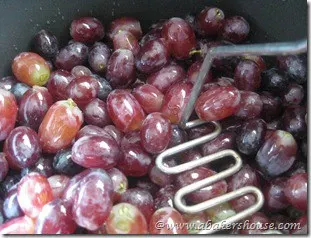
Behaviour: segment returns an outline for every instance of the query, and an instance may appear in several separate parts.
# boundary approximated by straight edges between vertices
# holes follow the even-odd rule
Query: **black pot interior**
[[[49,30],[57,36],[62,44],[69,40],[69,26],[72,19],[81,16],[94,16],[98,18],[107,26],[112,19],[122,16],[133,16],[140,20],[144,30],[147,30],[150,25],[158,20],[176,16],[182,17],[189,13],[197,13],[205,6],[217,6],[223,9],[227,15],[239,14],[245,17],[251,25],[252,32],[250,38],[251,42],[268,42],[297,40],[307,36],[307,0],[73,0],[2,0],[0,4],[0,76],[5,76],[10,74],[10,67],[11,61],[17,53],[29,50],[29,46],[33,35],[41,29],[45,29]]]

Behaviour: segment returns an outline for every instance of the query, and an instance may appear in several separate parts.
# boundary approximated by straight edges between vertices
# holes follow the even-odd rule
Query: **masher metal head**
[[[186,205],[184,197],[188,194],[208,186],[216,182],[232,176],[240,170],[242,166],[242,161],[240,155],[233,150],[223,150],[196,160],[185,163],[172,167],[167,167],[164,163],[165,158],[178,154],[207,142],[217,137],[221,132],[221,125],[217,122],[208,122],[200,120],[188,121],[193,111],[195,103],[203,86],[205,77],[210,69],[214,59],[218,57],[246,56],[250,55],[261,56],[292,55],[307,52],[307,39],[291,42],[255,44],[243,45],[235,45],[211,47],[207,52],[202,65],[195,84],[190,95],[189,101],[183,113],[180,125],[183,129],[188,129],[208,123],[214,124],[214,131],[211,133],[168,149],[157,156],[156,161],[156,166],[163,172],[167,174],[178,174],[204,165],[216,160],[226,157],[232,157],[235,161],[234,165],[212,176],[186,186],[178,190],[174,197],[174,204],[177,209],[185,213],[197,213],[231,200],[247,194],[253,194],[256,198],[256,203],[244,210],[224,220],[214,224],[211,229],[201,230],[198,234],[208,234],[215,233],[223,225],[235,223],[250,216],[262,208],[264,201],[264,197],[261,191],[257,188],[253,186],[247,186],[203,202],[195,205]],[[279,234],[280,232],[269,231],[270,233]]]

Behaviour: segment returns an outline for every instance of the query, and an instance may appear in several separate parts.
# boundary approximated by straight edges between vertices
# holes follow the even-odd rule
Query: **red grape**
[[[55,35],[54,35],[50,32],[46,30],[40,30],[34,37],[32,42],[34,47],[33,47],[36,52],[43,57],[49,58],[53,58],[58,53],[58,49],[59,45],[58,46],[58,41]]]
[[[183,68],[180,66],[176,64],[169,64],[158,71],[154,73],[149,75],[147,79],[147,83],[152,85],[162,92],[162,93],[166,93],[170,86],[178,82],[182,81],[186,78],[186,74]]]
[[[17,116],[18,110],[14,95],[8,91],[4,90],[5,89],[0,88],[0,113],[1,117],[0,126],[0,141],[2,141],[6,139],[11,131],[13,130]]]
[[[56,68],[61,69],[63,69],[69,71],[75,66],[79,65],[83,65],[87,61],[88,55],[89,50],[87,46],[82,43],[78,42],[73,42],[72,44],[68,44],[68,45],[61,49],[55,58],[54,65],[55,63]]]
[[[308,179],[308,174],[306,173],[299,173],[301,174],[296,174],[290,177],[287,182],[284,190],[287,201],[294,207],[298,209],[303,211],[307,211],[308,205],[307,195]]]
[[[127,31],[134,35],[137,39],[140,39],[142,36],[142,31],[140,23],[137,19],[130,17],[122,17],[116,19],[111,22],[109,28],[109,32],[108,34],[110,39],[113,39],[114,35],[121,31]]]
[[[285,131],[279,130],[273,132],[271,136],[264,142],[262,146],[259,150],[256,157],[257,164],[259,165],[259,169],[265,174],[271,176],[277,176],[288,170],[293,164],[295,162],[297,149],[297,145],[295,140],[291,134]]]
[[[163,101],[164,95],[154,86],[149,84],[145,84],[135,88],[134,89],[132,93],[133,95],[142,107],[146,113],[159,112],[161,109]]]
[[[185,221],[183,217],[178,211],[173,208],[169,207],[165,207],[157,210],[152,216],[149,225],[149,230],[150,234],[188,234],[186,226],[182,226],[184,225]],[[163,224],[163,227],[159,227],[159,224]],[[182,227],[176,227],[179,223]]]
[[[162,187],[166,186],[174,182],[174,176],[163,172],[155,165],[153,165],[149,170],[149,177],[152,182]],[[171,167],[176,165],[176,163],[174,159],[169,159],[163,164],[167,167]]]
[[[107,125],[111,124],[111,120],[108,113],[106,103],[103,101],[97,98],[96,98],[86,105],[83,111],[84,115],[84,119],[86,123],[100,127],[103,127]]]
[[[198,213],[192,214],[183,214],[183,217],[186,223],[188,223],[188,227],[187,227],[189,235],[190,234],[195,234],[199,233],[202,229],[201,227],[204,227],[204,223],[205,225],[209,220],[206,215],[202,212]]]
[[[145,218],[141,211],[136,207],[128,203],[120,203],[114,206],[113,206],[112,210],[106,222],[106,229],[108,234],[147,234],[148,230],[148,226]]]
[[[263,92],[260,96],[261,100],[263,104],[261,115],[261,116],[266,122],[270,122],[280,116],[282,112],[282,103],[279,97],[275,97],[269,93],[267,92]]]
[[[187,131],[187,133],[190,141],[191,140],[192,140],[203,136],[212,133],[214,130],[214,126],[210,124],[205,124],[207,125],[203,125],[192,128]]]
[[[188,82],[188,83],[181,82],[173,85],[169,88],[164,97],[164,99],[161,111],[165,117],[169,119],[171,123],[176,124],[180,123],[181,117],[189,100],[192,88],[192,84]]]
[[[18,189],[17,196],[18,202],[21,208],[26,215],[32,218],[37,218],[43,207],[46,204],[53,200],[53,195],[52,190],[48,181],[46,177],[37,173],[30,173],[22,178],[18,185]]]
[[[111,136],[115,139],[119,146],[120,144],[121,146],[121,140],[124,135],[124,134],[113,125],[108,125],[104,127],[104,130]]]
[[[159,70],[167,64],[169,60],[169,53],[168,48],[163,39],[154,39],[156,40],[151,40],[145,43],[140,49],[140,50],[137,55],[135,64],[137,69],[141,72],[147,74],[155,72]]]
[[[2,153],[1,151],[0,156],[0,182],[4,180],[4,179],[8,173],[9,169],[9,165],[5,153]]]
[[[187,141],[188,136],[186,132],[177,125],[171,125],[171,132],[170,139],[168,147],[169,148],[176,146],[183,143]]]
[[[117,128],[124,132],[136,130],[140,128],[143,121],[145,117],[145,113],[136,99],[127,90],[123,90],[117,89],[110,93],[107,99],[107,107],[110,117]]]
[[[112,181],[114,190],[113,199],[114,202],[119,202],[120,198],[123,193],[127,191],[128,187],[128,182],[127,178],[121,171],[116,168],[112,168],[108,170],[107,171],[107,172],[110,177]]]
[[[84,168],[73,162],[72,158],[71,160],[72,153],[71,149],[66,149],[58,151],[54,157],[53,162],[53,169],[54,169],[56,173],[63,174],[69,176],[73,176],[81,172]]]
[[[193,30],[189,24],[184,20],[180,18],[174,17],[175,18],[170,18],[163,26],[161,33],[162,36],[166,41],[167,42],[171,52],[173,56],[177,59],[186,59],[190,57],[190,51],[195,48],[196,44],[196,39],[195,34]]]
[[[294,105],[292,106],[288,106],[285,110],[282,117],[282,128],[287,131],[291,133],[296,139],[302,139],[306,137],[307,125],[305,120],[306,110],[304,107],[298,105]]]
[[[16,78],[13,76],[6,76],[8,77],[4,77],[0,78],[0,88],[4,89],[8,91],[12,92],[12,89],[13,87],[17,82]]]
[[[42,121],[44,116],[48,110],[51,105],[53,104],[53,100],[51,95],[45,87],[33,86],[33,88],[28,90],[22,97],[19,105],[19,109],[18,116],[19,124],[23,126],[27,126],[37,131]]]
[[[223,27],[221,33],[220,33],[223,39],[227,40],[234,43],[239,43],[245,40],[248,36],[250,29],[250,27],[248,23],[243,17],[239,16],[233,16],[225,19]]]
[[[302,86],[298,84],[294,83],[291,83],[282,93],[282,98],[283,104],[288,105],[299,105],[302,101],[304,98],[304,91]]]
[[[174,205],[173,201],[175,193],[177,192],[177,190],[175,186],[171,184],[172,185],[168,185],[162,188],[156,193],[154,201],[155,209],[157,210],[164,207],[173,207]]]
[[[154,154],[158,154],[165,150],[167,147],[170,141],[171,131],[171,127],[170,122],[159,113],[155,112],[148,115],[144,121],[141,127],[140,136],[141,134],[141,142],[144,149],[148,152]]]
[[[85,43],[93,43],[100,40],[104,37],[104,27],[100,21],[96,18],[92,17],[84,17],[73,20],[70,27],[70,34],[75,41],[77,41]]]
[[[91,125],[87,125],[82,128],[82,130],[81,128],[77,134],[76,139],[77,140],[85,136],[94,136],[92,135],[101,136],[107,136],[107,131],[104,129],[97,126]]]
[[[234,74],[234,79],[236,87],[241,90],[254,91],[260,87],[261,83],[261,73],[259,68],[256,63],[250,60],[241,60],[237,66],[236,66]]]
[[[0,226],[0,234],[15,234],[13,235],[20,234],[24,235],[27,234],[34,234],[35,225],[33,220],[30,218],[26,216],[21,216],[8,221]]]
[[[159,187],[155,184],[147,177],[142,177],[138,180],[136,180],[134,186],[138,188],[141,188],[147,190],[154,198],[156,194],[159,190]]]
[[[59,69],[60,70],[56,70],[51,73],[47,86],[48,89],[50,94],[52,95],[54,100],[56,101],[60,100],[64,100],[67,99],[67,93],[66,89],[68,85],[73,79],[74,78],[72,74],[69,72],[65,70]]]
[[[17,184],[10,188],[10,189],[4,198],[3,207],[3,212],[4,216],[8,219],[10,219],[22,216],[24,215],[23,211],[21,209],[17,199]]]
[[[112,54],[108,61],[107,68],[106,76],[110,83],[113,88],[124,87],[128,86],[131,82],[132,83],[135,78],[135,61],[133,53],[130,50],[126,49],[116,49]]]
[[[241,57],[246,60],[250,60],[256,63],[259,68],[261,72],[265,70],[266,70],[266,64],[264,60],[261,56],[251,55],[248,55]]]
[[[240,91],[241,96],[241,100],[238,108],[234,115],[242,119],[249,119],[259,117],[261,113],[263,107],[263,103],[260,97],[257,93],[249,91]]]
[[[136,38],[132,33],[128,31],[124,31],[120,30],[113,36],[113,42],[114,50],[121,49],[126,49],[132,51],[133,55],[137,55],[137,54],[139,51],[140,47]]]
[[[200,34],[204,36],[217,36],[218,34],[222,28],[224,23],[225,16],[222,10],[218,8],[214,7],[206,7],[197,15],[196,20],[196,25]]]
[[[195,106],[195,110],[200,119],[207,121],[211,121],[220,120],[230,116],[235,113],[239,105],[240,101],[240,92],[236,88],[231,86],[225,87],[220,87],[212,89],[209,89],[199,96],[196,102]]]
[[[37,133],[28,127],[21,126],[13,129],[7,138],[4,147],[3,151],[7,156],[7,160],[11,169],[18,169],[29,167],[34,165],[39,160],[41,153],[41,148],[38,137]]]
[[[194,84],[197,80],[198,75],[200,71],[203,61],[199,60],[201,61],[195,61],[189,68],[187,72],[187,80],[192,83]],[[210,70],[205,77],[204,83],[210,83],[213,79],[212,71]]]
[[[35,233],[38,234],[73,234],[76,228],[76,225],[72,218],[72,214],[69,206],[65,202],[60,199],[56,199],[51,202],[45,205],[39,215],[36,221],[35,228]]]
[[[26,84],[31,86],[36,85],[42,86],[46,84],[48,80],[50,75],[50,71],[49,67],[47,63],[42,57],[35,53],[29,52],[23,52],[16,56],[13,61],[12,66],[12,70],[16,79]]]
[[[202,153],[204,156],[212,154],[222,150],[229,149],[234,149],[235,145],[235,140],[236,136],[235,133],[231,132],[224,132],[214,139],[208,142],[204,143],[201,147]]]
[[[86,168],[96,168],[109,169],[115,166],[121,157],[120,151],[119,147],[117,143],[110,135],[106,134],[107,135],[98,135],[86,136],[82,137],[76,141],[73,145],[72,150],[72,160],[76,163]]]
[[[101,42],[96,42],[90,50],[88,57],[88,62],[90,66],[94,72],[102,74],[103,73],[106,71],[107,66],[110,55],[110,50],[108,47],[108,46]]]
[[[92,231],[97,230],[105,222],[109,215],[111,211],[112,207],[112,203],[113,185],[111,180],[108,174],[104,170],[100,169],[93,169],[83,178],[81,180],[79,184],[79,191],[76,192],[72,209],[73,214],[73,218],[78,225]]]
[[[85,76],[89,76],[93,74],[92,73],[89,68],[86,67],[81,65],[76,65],[78,66],[73,67],[71,71],[71,74],[75,77]]]
[[[245,227],[243,227],[243,229],[239,231],[240,233],[241,234],[246,235],[259,234],[263,232],[269,228],[270,227],[266,225],[270,223],[270,221],[263,212],[257,212],[252,215],[249,218],[245,219],[249,225]]]

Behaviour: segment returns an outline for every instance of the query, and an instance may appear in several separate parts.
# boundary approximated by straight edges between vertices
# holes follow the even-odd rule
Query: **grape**
[[[66,149],[58,151],[54,157],[53,162],[53,167],[56,173],[64,174],[65,175],[69,176],[73,176],[81,172],[82,172],[83,168],[74,162],[73,161],[71,158],[71,153],[72,153],[71,149]]]
[[[101,74],[105,72],[107,67],[108,61],[110,57],[110,50],[107,45],[101,42],[96,42],[90,50],[88,57],[88,62],[93,71],[97,73]]]
[[[108,114],[106,103],[101,100],[97,98],[94,98],[89,104],[88,103],[84,109],[83,114],[84,112],[84,119],[86,123],[100,127],[103,127],[107,125],[111,124],[111,120]]]
[[[108,61],[107,68],[106,76],[110,83],[113,88],[124,87],[128,86],[128,85],[134,81],[135,77],[135,61],[133,53],[129,50],[125,49],[116,49],[112,54]]]
[[[147,190],[139,188],[133,188],[129,189],[123,193],[122,194],[120,200],[121,203],[127,203],[131,204],[139,209],[141,213],[145,216],[147,222],[149,222],[149,221],[151,217],[154,212],[154,201],[152,196]]]
[[[222,180],[208,186],[198,190],[186,196],[187,201],[194,203],[199,203],[221,195],[226,193],[227,191],[227,185],[226,181]],[[200,167],[182,173],[176,176],[175,185],[177,188],[181,188],[191,184],[198,181],[202,180],[215,174],[216,174],[216,172],[210,169],[204,167]]]
[[[302,86],[298,84],[294,83],[292,83],[288,85],[288,86],[282,94],[282,98],[283,104],[288,105],[299,105],[302,101],[304,98],[304,91]]]
[[[96,18],[92,17],[84,17],[73,20],[70,27],[70,34],[72,38],[76,41],[82,42],[85,43],[93,43],[100,40],[104,37],[105,32],[104,31],[104,27],[100,21]]]
[[[59,101],[52,105],[46,114],[39,128],[39,133],[38,133],[41,145],[44,152],[54,153],[69,146],[81,127],[83,119],[82,113],[73,101],[70,99],[66,101]]]
[[[264,142],[262,146],[259,150],[256,157],[257,164],[259,165],[259,169],[265,174],[269,176],[277,176],[287,171],[293,164],[296,158],[297,146],[296,141],[290,133],[280,130],[278,130],[273,132],[271,136]]]
[[[198,149],[191,149],[185,152],[184,153],[182,157],[182,162],[185,163],[202,158],[202,156]],[[204,165],[204,167],[208,167],[208,165]]]
[[[148,115],[144,121],[141,127],[140,136],[141,134],[141,142],[144,149],[148,152],[154,154],[158,154],[165,150],[167,147],[170,141],[171,131],[171,127],[170,122],[159,113],[155,112]]]
[[[171,132],[170,139],[168,147],[169,148],[176,146],[183,143],[187,141],[188,136],[186,132],[177,125],[171,125]]]
[[[93,75],[93,77],[97,80],[99,85],[99,89],[97,97],[102,100],[105,101],[106,101],[107,98],[110,92],[113,90],[111,86],[107,80],[103,78],[96,75]]]
[[[73,216],[74,221],[80,226],[85,228],[89,230],[97,230],[105,222],[109,215],[111,211],[112,207],[112,203],[113,185],[111,180],[108,174],[104,170],[100,169],[93,169],[83,178],[81,180],[79,184],[79,191],[77,191],[72,208]]]
[[[175,58],[180,60],[182,59],[186,59],[190,57],[190,51],[195,48],[196,44],[196,39],[195,34],[193,30],[189,24],[184,20],[180,18],[174,17],[175,18],[170,18],[163,26],[161,33],[162,36],[166,41],[170,49],[171,53]]]
[[[225,19],[222,30],[220,34],[224,40],[227,40],[234,43],[239,43],[245,40],[248,36],[250,29],[250,27],[248,23],[243,17],[239,16],[232,16]]]
[[[0,128],[0,141],[2,141],[6,139],[14,127],[17,115],[18,110],[16,102],[13,94],[5,90],[0,88],[0,113],[1,117]]]
[[[112,181],[114,190],[113,199],[114,202],[119,202],[121,195],[127,191],[128,187],[128,182],[127,178],[121,171],[116,168],[112,168],[108,170],[107,171],[107,172],[110,177]]]
[[[290,177],[287,182],[285,186],[285,191],[284,189],[285,196],[288,202],[294,207],[300,210],[305,211],[306,211],[308,206],[307,201],[307,193],[308,181],[308,177],[307,173],[299,173],[301,174],[296,174]]]
[[[257,93],[249,91],[240,91],[241,99],[239,106],[237,110],[234,115],[239,118],[244,119],[250,119],[259,117],[262,111],[263,105],[263,103],[260,97]]]
[[[189,68],[187,72],[187,80],[192,83],[195,84],[196,81],[200,71],[203,61],[199,60],[201,61],[195,61]],[[206,83],[210,83],[213,79],[212,71],[210,69],[209,71],[205,77],[204,82]]]
[[[203,136],[212,133],[214,130],[214,126],[210,124],[206,124],[204,125],[199,126],[189,129],[187,132],[189,140],[192,140]]]
[[[253,119],[243,123],[242,127],[239,131],[236,138],[236,144],[239,151],[244,154],[249,155],[255,155],[258,151],[262,145],[264,141],[267,127],[265,122],[261,119]]]
[[[94,136],[92,135],[100,136],[104,136],[104,138],[108,134],[106,130],[97,126],[91,125],[87,125],[80,129],[76,137],[76,141],[77,140],[85,136]]]
[[[171,184],[172,185],[168,185],[160,189],[156,194],[154,201],[155,209],[157,210],[161,208],[168,207],[173,207],[174,205],[173,201],[175,193],[177,192],[177,190],[175,186]]]
[[[150,234],[188,234],[186,226],[179,227],[182,229],[175,228],[178,227],[174,225],[178,224],[182,224],[181,225],[185,223],[185,221],[183,217],[178,211],[173,208],[169,207],[165,207],[157,210],[156,211],[152,216],[149,225],[149,230]],[[158,223],[159,224],[163,224],[163,227],[159,227]],[[172,227],[167,226],[172,224]]]
[[[217,36],[222,28],[224,23],[225,16],[223,11],[221,9],[214,7],[206,7],[197,15],[196,20],[196,27],[197,27],[200,34],[200,35],[207,36]]]
[[[109,217],[108,218],[106,222],[106,229],[108,234],[147,234],[148,230],[148,226],[145,218],[141,211],[136,207],[128,203],[119,203],[113,207]]]
[[[108,125],[104,127],[104,130],[111,136],[115,139],[119,146],[120,144],[121,146],[121,140],[124,135],[124,134],[113,125]]]
[[[13,171],[11,170],[9,170],[9,172],[7,176],[5,178],[0,184],[0,190],[2,199],[3,198],[7,195],[8,191],[16,184],[20,181],[21,177],[19,174],[11,174],[9,173]]]
[[[33,165],[39,160],[41,153],[41,148],[38,137],[37,133],[30,128],[22,126],[23,127],[18,127],[12,130],[5,142],[4,148],[3,150],[7,157],[7,160],[11,169],[19,169],[28,167]]]
[[[307,68],[306,57],[302,56],[294,55],[290,55],[288,56],[278,56],[277,58],[277,62],[280,69],[284,70],[289,77],[294,80],[299,84],[303,84],[307,79]]]
[[[261,83],[261,79],[260,70],[256,63],[250,60],[241,60],[238,64],[235,69],[234,75],[234,79],[236,87],[241,90],[252,91],[254,91],[260,87]]]
[[[164,95],[154,86],[149,84],[145,84],[134,88],[134,89],[132,93],[133,95],[142,107],[146,113],[159,112],[161,109],[163,101]]]
[[[64,175],[54,175],[50,177],[49,176],[48,181],[52,190],[53,196],[55,198],[61,198],[63,194],[64,190],[66,187],[70,179],[70,178]]]
[[[132,51],[133,55],[137,55],[137,54],[139,51],[140,47],[136,38],[131,32],[127,31],[122,31],[122,30],[113,35],[113,42],[114,50],[122,49],[126,49]]]
[[[117,165],[117,168],[123,172],[126,176],[140,177],[146,175],[150,166],[152,160],[150,156],[145,152],[144,152],[142,148],[138,147],[131,147],[133,148],[125,147],[127,148],[122,148],[123,153],[123,157],[121,158],[120,159]]]
[[[137,181],[136,182],[135,187],[147,190],[154,198],[156,194],[159,190],[159,187],[155,184],[147,177],[142,177]]]
[[[4,179],[8,173],[9,169],[9,165],[5,153],[0,153],[0,182],[4,180]]]
[[[205,209],[205,214],[209,216],[210,217],[212,222],[217,223],[215,222],[220,222],[236,214],[234,210],[231,207],[229,203],[222,203],[206,210]]]
[[[261,56],[251,55],[245,55],[247,56],[243,56],[242,59],[249,60],[250,60],[256,63],[259,68],[261,72],[265,70],[266,70],[266,64],[264,60]]]
[[[301,139],[306,137],[307,125],[305,120],[306,110],[304,107],[300,106],[296,105],[298,106],[290,106],[286,108],[283,114],[282,119],[282,128],[287,131],[291,133],[296,139]]]
[[[17,82],[16,78],[13,76],[6,76],[8,77],[4,77],[0,78],[0,88],[4,89],[8,91],[12,92],[12,90],[14,86]]]
[[[269,91],[274,92],[276,93],[281,92],[286,89],[288,85],[288,81],[289,81],[286,75],[285,75],[279,70],[275,68],[270,68],[272,69],[267,70],[262,73],[262,83],[263,89]]]
[[[140,41],[140,45],[144,45],[147,42],[151,40],[157,39],[161,38],[161,32],[163,25],[165,21],[166,20],[160,20],[160,21],[156,23],[151,25],[150,30],[144,35]]]
[[[45,205],[39,215],[36,221],[35,228],[35,233],[38,234],[73,234],[76,228],[76,225],[72,218],[72,215],[70,209],[66,203],[60,199],[56,199],[51,202]]]
[[[24,234],[22,235],[29,234],[34,234],[34,225],[35,227],[34,221],[30,218],[26,216],[22,216],[13,219],[1,225],[0,226],[0,234],[15,234],[13,235],[20,234]]]
[[[164,97],[163,103],[161,111],[165,117],[169,119],[171,123],[176,124],[180,123],[181,117],[189,100],[192,88],[192,84],[188,82],[188,83],[181,82],[173,85],[169,88]]]
[[[246,235],[259,234],[263,232],[269,228],[270,227],[266,225],[270,223],[270,220],[261,212],[256,212],[248,218],[244,220],[248,221],[249,226],[247,227],[243,227],[243,229],[239,231],[240,233],[241,234]]]
[[[201,94],[197,100],[195,106],[195,110],[200,119],[207,121],[211,121],[223,119],[230,116],[235,113],[239,105],[241,96],[239,91],[234,87],[228,86],[226,87],[221,87],[208,90]]]
[[[65,70],[59,69],[60,70],[56,70],[51,73],[47,86],[49,92],[52,96],[55,101],[63,100],[67,99],[67,93],[66,89],[70,82],[74,79],[73,75],[69,72]]]
[[[137,39],[140,39],[142,36],[142,31],[140,23],[137,19],[130,17],[123,17],[115,19],[111,22],[109,28],[108,35],[110,39],[113,39],[114,35],[119,32],[122,31],[127,31],[134,35]]]
[[[36,52],[43,57],[50,58],[51,58],[55,57],[58,52],[58,46],[59,48],[58,41],[55,35],[54,35],[50,32],[46,30],[41,30],[34,36],[33,41],[33,47],[35,51]]]
[[[219,122],[221,123],[222,131],[234,132],[238,132],[240,129],[244,121],[236,117],[229,117]]]
[[[288,205],[288,203],[286,199],[284,191],[285,191],[287,184],[287,178],[281,177],[279,177],[269,182],[271,183],[264,187],[264,189],[265,207],[270,211],[279,211],[286,208]]]
[[[91,76],[80,76],[71,81],[67,87],[67,93],[68,97],[73,99],[76,104],[80,107],[84,107],[94,99],[96,98],[99,90],[99,86],[97,80]]]
[[[143,121],[145,117],[145,113],[136,99],[129,92],[125,90],[117,89],[110,93],[107,99],[107,107],[109,115],[113,122],[120,131],[126,132],[136,130],[140,128]]]
[[[46,84],[48,80],[50,75],[50,71],[49,67],[47,63],[42,57],[35,53],[29,52],[25,52],[18,54],[14,59],[12,65],[12,69],[13,73],[17,80],[31,86],[35,85],[42,86]]]
[[[173,183],[174,179],[174,176],[167,174],[163,172],[155,165],[153,165],[150,169],[148,175],[149,173],[149,178],[150,178],[152,182],[160,186],[160,187],[164,187]],[[168,160],[164,164],[166,165],[164,166],[170,167],[176,165],[176,163],[169,163],[172,161]]]
[[[17,196],[18,202],[23,212],[28,216],[32,218],[37,218],[43,207],[46,204],[53,200],[53,195],[52,190],[46,177],[37,173],[30,173],[22,178],[18,185],[18,189]]]
[[[81,65],[76,65],[78,66],[73,67],[71,71],[71,73],[74,77],[87,76],[91,76],[92,74],[92,73],[89,68],[86,67]]]
[[[86,136],[82,137],[76,141],[73,145],[72,150],[72,160],[76,163],[86,168],[97,168],[108,169],[114,167],[117,163],[121,157],[118,144],[110,135],[106,134],[107,135],[100,135]]]
[[[44,156],[46,157],[41,157],[38,161],[34,166],[25,168],[21,170],[21,175],[22,177],[32,172],[36,172],[46,177],[49,177],[53,175],[54,173],[54,169],[52,163],[51,157],[50,157]]]
[[[169,59],[169,52],[168,47],[163,39],[161,38],[162,39],[157,39],[151,40],[145,43],[140,49],[136,57],[136,61],[135,63],[136,67],[140,72],[148,74],[151,73],[155,72],[159,70],[168,63]]]
[[[279,97],[275,97],[271,95],[271,94],[267,92],[263,92],[260,96],[261,100],[262,100],[263,104],[261,115],[262,119],[263,119],[267,122],[270,122],[280,116],[282,112],[282,105],[281,101]]]
[[[74,42],[74,43],[68,45],[61,49],[55,58],[54,65],[55,63],[56,68],[61,69],[63,69],[69,71],[75,66],[80,65],[84,65],[84,64],[87,60],[89,51],[88,47],[82,43],[78,42]]]
[[[236,136],[235,133],[231,132],[224,132],[214,139],[208,142],[204,143],[201,147],[202,153],[204,156],[212,154],[222,150],[229,149],[233,149],[235,146],[235,140]]]
[[[163,67],[163,68],[156,72],[149,75],[147,79],[147,83],[152,85],[155,87],[164,94],[166,93],[170,86],[174,84],[184,80],[186,78],[186,74],[183,68],[176,64],[172,64],[172,63],[168,65]]]
[[[204,213],[202,212],[194,214],[183,214],[183,219],[184,217],[185,222],[189,224],[187,228],[189,234],[198,234],[202,229],[200,228],[205,226],[203,225],[206,224],[208,220],[208,219]]]
[[[53,100],[51,95],[45,87],[34,86],[26,92],[22,97],[19,106],[19,110],[18,115],[19,125],[30,127],[32,129],[37,131],[42,121],[44,116],[48,110],[51,105],[53,104]]]
[[[10,188],[4,199],[3,206],[3,212],[4,216],[8,219],[10,219],[22,216],[24,215],[21,209],[17,199],[17,184]]]

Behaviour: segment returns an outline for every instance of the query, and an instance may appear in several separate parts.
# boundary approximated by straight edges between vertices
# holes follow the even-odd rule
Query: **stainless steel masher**
[[[238,172],[242,166],[242,160],[238,153],[233,150],[223,150],[196,160],[185,163],[172,167],[165,166],[163,162],[167,157],[174,155],[205,143],[217,137],[221,132],[221,125],[217,122],[208,122],[200,120],[188,121],[193,111],[196,100],[204,83],[204,79],[211,67],[213,60],[217,57],[246,56],[246,55],[265,56],[288,55],[293,55],[307,52],[307,40],[303,39],[295,42],[273,43],[222,46],[212,47],[208,50],[195,83],[192,90],[189,101],[183,113],[180,125],[181,128],[188,129],[208,123],[214,124],[214,132],[201,137],[184,143],[168,149],[157,156],[156,161],[156,166],[163,172],[167,174],[178,174],[204,165],[216,160],[229,156],[233,158],[235,162],[233,166],[212,176],[184,187],[177,191],[174,197],[174,205],[180,211],[186,213],[197,213],[223,203],[247,194],[253,194],[256,198],[256,203],[246,209],[223,221],[218,222],[212,229],[201,230],[198,234],[208,234],[215,233],[220,225],[231,224],[242,220],[256,212],[262,208],[264,201],[263,193],[257,188],[253,186],[247,186],[195,205],[187,205],[184,201],[183,197],[188,194],[231,176]],[[281,234],[281,232],[274,230],[264,232],[267,234]]]

